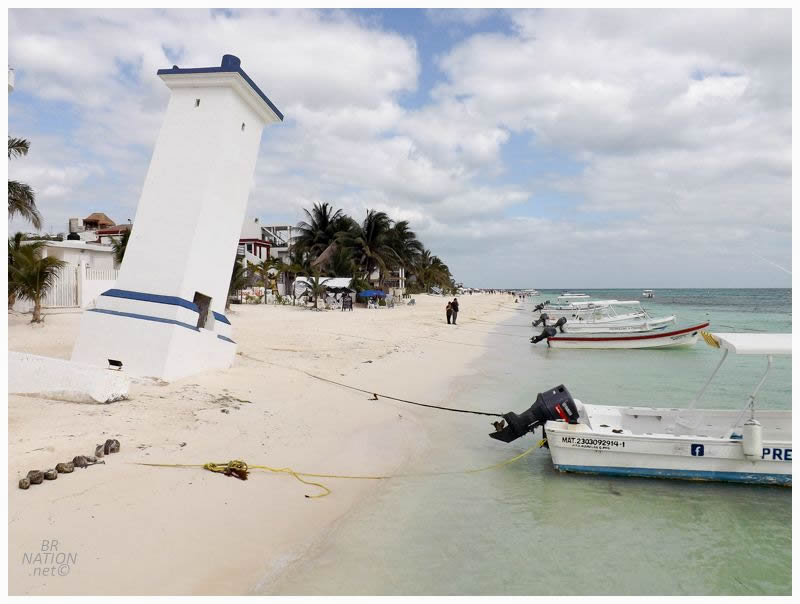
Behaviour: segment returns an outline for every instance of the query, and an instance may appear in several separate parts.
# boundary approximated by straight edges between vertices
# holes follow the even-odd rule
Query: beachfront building
[[[402,298],[405,294],[406,288],[406,273],[405,268],[401,267],[397,269],[389,271],[384,281],[384,286],[393,296]]]
[[[290,225],[262,225],[261,229],[263,239],[270,243],[270,249],[271,257],[277,258],[287,264],[291,263],[290,262],[291,247],[296,235],[292,232],[298,229]]]
[[[264,234],[258,218],[249,218],[243,223],[237,250],[237,257],[243,258],[246,263],[256,265],[270,258],[270,250],[271,244],[266,238]]]
[[[327,304],[336,298],[340,303],[342,296],[349,296],[352,303],[356,303],[356,292],[351,288],[352,278],[325,277],[321,275],[320,282],[325,288],[325,294],[319,296],[317,301]],[[294,297],[306,296],[308,300],[313,300],[313,295],[311,289],[312,279],[304,276],[298,276],[294,281],[292,287]]]
[[[258,218],[247,218],[242,226],[242,231],[239,237],[239,245],[236,251],[237,258],[243,258],[249,264],[260,264],[265,260],[269,260],[270,256],[270,242],[266,240],[262,231]]]
[[[285,264],[291,264],[290,257],[297,230],[293,225],[262,225],[262,235],[265,241],[269,242],[270,246],[270,257],[279,259]],[[292,283],[290,274],[284,273],[280,276],[277,285],[279,295],[288,295],[291,289]]]
[[[95,300],[103,291],[114,287],[118,273],[112,246],[72,240],[65,241],[47,241],[42,248],[42,257],[53,257],[67,264],[59,270],[57,279],[42,301],[42,308],[47,309],[78,309],[92,306]],[[32,301],[17,299],[12,309],[19,312],[29,312],[33,307]],[[24,246],[34,241],[23,241]]]
[[[84,230],[89,231],[96,231],[99,229],[115,226],[115,222],[112,220],[105,214],[101,212],[95,212],[83,219]]]
[[[68,227],[69,233],[66,238],[69,240],[78,240],[97,243],[110,244],[120,239],[125,232],[131,229],[130,219],[127,224],[118,225],[104,213],[100,212],[94,212],[84,219],[74,218],[70,218],[68,222]]]
[[[243,70],[237,57],[225,54],[217,67],[160,69],[157,74],[172,92],[144,183],[135,218],[136,228],[132,232],[116,286],[98,297],[96,307],[85,313],[71,360],[106,367],[111,359],[122,364],[123,371],[136,375],[171,380],[210,369],[230,367],[236,354],[230,322],[224,314],[229,284],[264,126],[283,120],[283,115]]]

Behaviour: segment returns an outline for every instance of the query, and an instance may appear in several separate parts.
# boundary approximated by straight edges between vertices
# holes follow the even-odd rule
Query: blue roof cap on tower
[[[222,61],[220,67],[192,68],[180,68],[176,65],[169,69],[159,69],[156,75],[175,74],[214,73],[234,72],[240,74],[245,81],[274,112],[282,122],[285,117],[278,109],[245,72],[241,67],[240,59],[233,55],[227,54],[222,56]]]

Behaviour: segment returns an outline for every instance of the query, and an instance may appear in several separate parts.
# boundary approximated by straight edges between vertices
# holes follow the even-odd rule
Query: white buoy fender
[[[754,461],[761,458],[762,454],[762,426],[756,419],[751,419],[744,423],[743,429],[742,444],[744,455],[749,459]]]

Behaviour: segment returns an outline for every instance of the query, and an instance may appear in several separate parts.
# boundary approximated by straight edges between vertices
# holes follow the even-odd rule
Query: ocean
[[[791,595],[791,488],[561,474],[553,470],[547,449],[539,449],[515,463],[488,472],[390,480],[337,527],[312,554],[267,589],[268,593],[347,595]],[[526,410],[539,392],[562,383],[584,403],[684,407],[695,396],[721,356],[701,340],[690,350],[557,350],[529,343],[533,303],[557,297],[559,291],[544,292],[517,305],[509,296],[508,318],[499,325],[466,323],[458,329],[489,332],[490,352],[468,369],[457,383],[448,405],[501,412]],[[642,304],[654,315],[677,314],[679,326],[709,320],[713,332],[791,332],[791,289],[664,289]],[[489,438],[489,418],[431,411],[428,423],[432,445],[407,471],[438,471],[489,466],[521,453],[537,441],[530,435],[507,445]],[[731,356],[711,385],[700,406],[741,409],[765,367],[764,358]],[[776,357],[775,366],[757,399],[760,408],[791,409],[791,358]],[[640,299],[641,290],[577,290],[595,298]]]

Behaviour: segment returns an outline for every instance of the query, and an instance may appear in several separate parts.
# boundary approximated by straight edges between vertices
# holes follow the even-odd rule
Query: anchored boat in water
[[[556,333],[553,327],[545,328],[541,335],[530,340],[535,343],[546,338],[548,346],[552,348],[597,349],[631,349],[674,348],[692,346],[696,343],[701,331],[709,326],[708,321],[697,325],[663,331],[657,327],[650,328],[645,331],[630,331],[618,333],[611,333],[599,331],[588,333]]]
[[[536,402],[523,414],[507,413],[490,436],[508,443],[541,426],[556,469],[567,472],[785,485],[791,486],[792,476],[791,412],[757,409],[757,396],[771,369],[774,355],[791,355],[791,334],[746,334],[730,333],[712,334],[703,332],[703,337],[711,346],[723,349],[722,359],[688,408],[626,407],[582,404],[562,385],[538,395]],[[738,355],[763,355],[768,360],[765,371],[741,410],[698,409],[697,405],[713,379],[731,352]]]
[[[533,312],[540,312],[539,320],[534,322],[534,327],[541,323],[542,314],[546,314],[548,319],[554,320],[564,317],[573,325],[583,323],[587,324],[620,323],[640,323],[646,320],[654,324],[659,323],[666,325],[675,321],[675,316],[654,318],[643,308],[639,300],[598,300],[586,302],[577,302],[566,304],[549,305],[549,301],[535,306]]]

